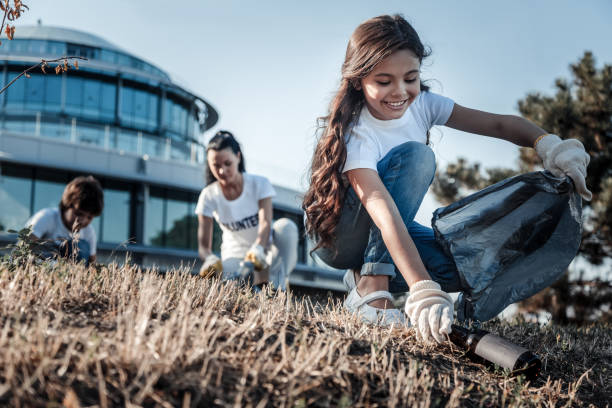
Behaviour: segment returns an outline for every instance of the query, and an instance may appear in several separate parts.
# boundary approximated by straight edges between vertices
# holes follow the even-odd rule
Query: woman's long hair
[[[211,150],[219,151],[229,147],[233,153],[240,156],[240,162],[237,169],[242,173],[246,172],[244,154],[242,153],[240,145],[231,132],[223,130],[220,130],[211,138],[207,146],[206,151],[207,152]],[[216,181],[217,181],[211,170],[207,159],[206,176],[206,186]]]
[[[359,115],[364,105],[364,97],[360,87],[360,80],[368,75],[381,62],[396,51],[406,49],[411,50],[421,62],[429,53],[422,43],[413,27],[400,15],[384,15],[367,20],[359,25],[353,33],[349,41],[344,62],[342,66],[342,77],[339,89],[331,103],[328,115],[319,119],[320,127],[320,137],[314,152],[310,173],[310,186],[304,197],[302,207],[306,216],[306,231],[317,243],[313,251],[321,247],[331,247],[335,236],[335,229],[340,217],[344,198],[349,184],[343,179],[342,172],[346,159],[346,144],[350,129]],[[421,83],[421,91],[429,90],[427,86]]]

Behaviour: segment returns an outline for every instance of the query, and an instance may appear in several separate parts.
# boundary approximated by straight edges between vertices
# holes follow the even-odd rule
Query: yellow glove
[[[265,256],[264,248],[260,245],[253,245],[246,254],[244,260],[253,263],[255,270],[259,271],[267,269],[269,265],[266,263]]]
[[[220,258],[214,254],[210,253],[205,259],[203,264],[200,269],[199,276],[205,278],[212,278],[221,275],[222,271],[223,271],[222,262]]]

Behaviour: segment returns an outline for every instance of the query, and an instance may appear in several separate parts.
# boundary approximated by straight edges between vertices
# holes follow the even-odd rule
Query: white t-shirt
[[[452,112],[454,101],[446,97],[430,92],[421,92],[409,107],[401,118],[392,120],[381,120],[376,118],[371,114],[366,106],[363,107],[358,120],[349,133],[347,144],[347,156],[343,172],[358,168],[368,168],[377,171],[377,164],[392,148],[409,141],[414,141],[426,144],[427,138],[427,133],[433,126],[446,124]]]
[[[275,196],[275,190],[267,178],[253,174],[243,173],[243,191],[239,197],[231,201],[226,199],[221,190],[219,183],[215,182],[205,187],[200,194],[195,211],[196,214],[214,218],[218,223],[223,233],[222,237],[221,254],[222,259],[235,258],[243,258],[248,250],[257,238],[259,220],[258,216],[259,206],[259,200]]]
[[[26,226],[32,226],[32,233],[38,238],[44,240],[67,239],[74,239],[76,235],[67,229],[62,221],[59,208],[47,208],[39,211],[35,214],[26,222]],[[96,255],[97,246],[97,237],[94,229],[91,224],[79,231],[79,238],[87,242],[90,246],[90,256]]]

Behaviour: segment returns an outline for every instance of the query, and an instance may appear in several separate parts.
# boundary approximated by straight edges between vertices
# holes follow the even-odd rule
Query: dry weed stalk
[[[234,284],[194,277],[179,269],[163,275],[133,266],[108,265],[97,269],[61,262],[54,265],[28,263],[14,270],[0,265],[0,403],[16,406],[44,406],[54,403],[107,406],[125,405],[146,406],[427,406],[551,406],[601,403],[610,392],[610,355],[612,344],[609,326],[581,329],[495,323],[488,328],[538,351],[545,361],[545,378],[533,386],[469,362],[449,346],[421,347],[410,330],[370,328],[344,312],[337,300],[318,302],[289,293],[254,294]]]

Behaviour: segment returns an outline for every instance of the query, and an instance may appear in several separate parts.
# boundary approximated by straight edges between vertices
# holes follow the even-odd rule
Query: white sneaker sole
[[[404,313],[397,309],[381,309],[369,305],[366,303],[379,299],[386,299],[392,301],[393,299],[392,295],[386,291],[376,291],[362,297],[358,293],[356,288],[352,288],[343,304],[348,311],[359,316],[361,320],[367,323],[383,327],[396,326],[403,326],[408,327]]]

